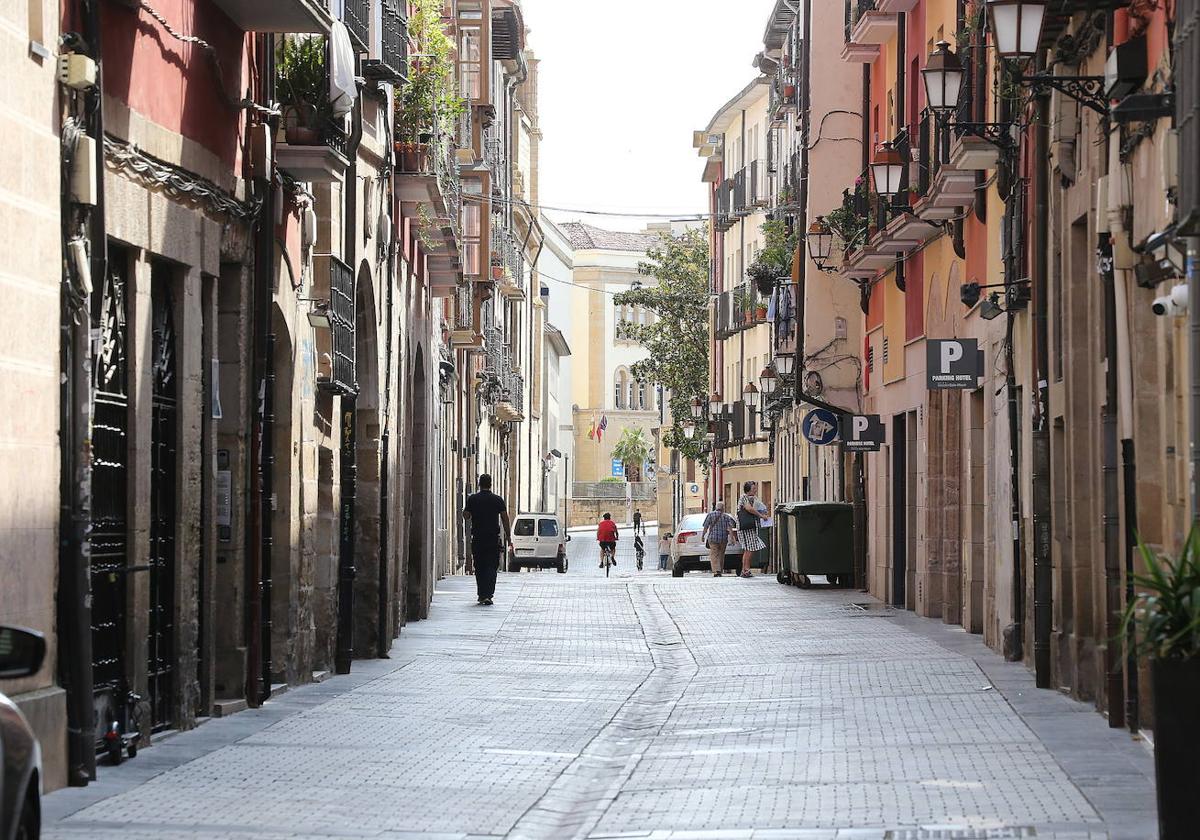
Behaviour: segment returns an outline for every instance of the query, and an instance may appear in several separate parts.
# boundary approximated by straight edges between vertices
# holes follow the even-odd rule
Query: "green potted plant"
[[[747,285],[743,285],[737,291],[734,296],[735,303],[743,323],[749,325],[753,319],[754,296],[752,288]]]
[[[1193,528],[1178,559],[1158,554],[1139,540],[1139,552],[1147,572],[1134,576],[1134,585],[1141,590],[1127,605],[1123,617],[1122,638],[1129,640],[1138,654],[1149,658],[1153,699],[1156,782],[1160,839],[1177,840],[1194,837],[1200,822],[1200,725],[1200,566],[1200,529]]]
[[[409,61],[409,79],[396,99],[394,117],[396,150],[402,172],[425,173],[429,171],[432,158],[431,144],[450,132],[465,106],[456,89],[452,42],[444,30],[441,20],[442,0],[416,0],[409,22],[409,33],[417,48]]]
[[[280,41],[276,64],[276,88],[280,99],[286,143],[293,145],[320,145],[323,131],[332,118],[333,112],[329,97],[329,84],[326,66],[326,43],[323,37],[284,37]]]

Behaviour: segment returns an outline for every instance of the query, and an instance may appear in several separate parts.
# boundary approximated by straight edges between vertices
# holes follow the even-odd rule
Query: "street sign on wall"
[[[612,459],[611,466],[611,475],[614,477],[619,477],[623,478],[625,475],[625,467],[624,462],[618,459]]]
[[[843,417],[841,435],[846,451],[856,452],[873,451],[879,451],[885,437],[884,426],[879,415],[848,415]]]
[[[838,415],[826,409],[816,408],[807,414],[802,425],[802,433],[807,440],[816,445],[828,445],[834,443],[838,439],[839,425]]]
[[[926,341],[927,353],[927,386],[929,390],[956,389],[972,390],[978,387],[978,380],[983,374],[983,353],[978,348],[978,342],[974,339],[930,339]]]

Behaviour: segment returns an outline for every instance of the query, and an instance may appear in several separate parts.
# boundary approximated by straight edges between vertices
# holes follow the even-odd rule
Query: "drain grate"
[[[851,616],[885,616],[893,614],[895,611],[893,607],[887,604],[876,602],[852,602],[841,605],[835,609],[839,612]]]
[[[884,833],[885,840],[1018,840],[1022,838],[1036,838],[1038,833],[1031,827],[982,828],[930,828],[891,830]]]

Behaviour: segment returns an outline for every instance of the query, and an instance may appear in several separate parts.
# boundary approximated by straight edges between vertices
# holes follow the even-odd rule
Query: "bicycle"
[[[605,571],[606,578],[610,576],[610,571],[612,566],[616,565],[615,554],[615,549],[604,545],[601,550],[601,565]]]

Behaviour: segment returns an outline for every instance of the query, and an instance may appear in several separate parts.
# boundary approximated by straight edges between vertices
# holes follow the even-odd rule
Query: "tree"
[[[649,457],[650,453],[650,445],[642,428],[625,428],[613,450],[613,457],[622,461],[625,465],[626,476],[632,481],[640,480],[642,466]]]
[[[692,422],[691,407],[693,400],[700,397],[707,407],[709,374],[709,237],[707,227],[690,228],[680,235],[663,235],[660,246],[647,250],[648,260],[639,265],[639,273],[658,281],[655,285],[642,286],[615,296],[615,304],[641,307],[657,316],[648,323],[624,323],[618,329],[618,337],[641,344],[649,356],[632,367],[632,374],[639,382],[654,383],[664,387],[673,426],[664,432],[664,443],[679,450],[686,457],[703,461],[704,429],[699,430],[695,438],[689,440],[682,432],[682,426]]]

